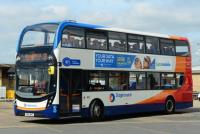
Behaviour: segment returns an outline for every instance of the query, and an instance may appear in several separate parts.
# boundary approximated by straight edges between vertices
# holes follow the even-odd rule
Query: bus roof
[[[154,36],[156,37],[167,38],[181,40],[188,40],[187,38],[175,35],[169,35],[156,33],[146,32],[139,31],[126,29],[119,28],[113,27],[111,27],[99,25],[90,24],[77,22],[73,20],[64,20],[66,21],[57,22],[53,22],[41,23],[33,25],[32,26],[40,25],[45,24],[55,24],[64,26],[67,25],[75,26],[80,27],[87,28],[96,29],[110,31],[116,32],[120,32],[132,34],[136,34],[150,36]],[[30,25],[29,27],[31,27]]]
[[[68,21],[56,22],[50,22],[40,23],[28,26],[24,29],[22,33],[24,33],[28,30],[36,30],[40,27],[41,28],[45,31],[47,31],[51,32],[51,30],[47,28],[49,27],[44,27],[41,25],[46,25],[50,24],[57,25],[58,39],[57,37],[54,46],[54,48],[58,48],[57,47],[60,41],[62,36],[62,32],[65,27],[68,26],[81,27],[83,28],[96,29],[108,31],[119,32],[131,34],[135,34],[149,36],[159,37],[162,38],[173,39],[186,41],[188,40],[187,38],[174,35],[169,35],[154,33],[144,32],[131,30],[118,28],[110,27],[99,25],[89,24],[77,22],[76,21],[66,20]],[[54,27],[52,30],[56,30]]]
[[[181,40],[187,40],[187,38],[175,35],[169,35],[156,33],[146,32],[132,30],[119,28],[106,26],[98,25],[83,23],[78,22],[74,21],[62,21],[64,22],[59,22],[59,24],[64,25],[70,25],[80,27],[87,28],[96,29],[110,31],[116,32],[120,32],[132,34],[136,34],[150,36],[154,36],[156,37],[167,38]]]

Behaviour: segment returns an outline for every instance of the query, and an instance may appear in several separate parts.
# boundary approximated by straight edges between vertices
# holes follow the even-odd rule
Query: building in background
[[[200,92],[200,66],[194,66],[196,67],[192,67],[192,71],[193,85],[193,91],[196,92]]]
[[[15,75],[15,68],[14,64],[0,64],[0,90],[4,90],[5,89],[6,91],[5,98],[9,99],[13,99],[14,97],[14,93],[15,79],[14,81]],[[1,95],[1,97],[3,96],[5,95]],[[2,91],[1,93],[3,93]]]

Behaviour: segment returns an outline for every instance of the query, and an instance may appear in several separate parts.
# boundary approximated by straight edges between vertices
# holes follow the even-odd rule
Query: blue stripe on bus
[[[17,109],[16,105],[14,105],[14,109],[16,117],[17,116],[25,116],[25,113],[34,113],[35,117],[44,117],[54,119],[59,119],[59,110],[58,112],[59,108],[58,105],[52,105],[45,110],[39,111],[26,111]],[[57,110],[55,112],[55,106]]]
[[[183,102],[181,103],[176,103],[176,109],[183,109],[191,107],[193,107],[193,102]]]
[[[105,28],[107,27],[98,25],[86,24],[82,23],[70,22],[62,22],[59,26],[56,33],[57,33],[55,39],[55,41],[53,47],[54,49],[57,48],[57,47],[60,42],[62,38],[62,32],[66,26],[72,26],[86,28],[94,29],[101,28]]]
[[[147,104],[130,105],[114,106],[110,106],[104,107],[104,115],[106,116],[110,116],[126,114],[130,114],[133,113],[131,114],[146,112],[151,112],[164,111],[165,109],[165,105],[164,103],[160,104],[162,103],[158,104]],[[193,106],[193,103],[191,102],[186,102],[182,103],[176,103],[176,109],[181,109],[188,108]],[[90,109],[88,108],[83,108],[81,112],[83,117],[90,117]]]
[[[164,111],[165,109],[165,104],[143,104],[141,105],[132,105],[114,106],[109,106],[104,108],[104,115],[106,116],[110,116],[126,114],[132,114],[145,112],[149,112]],[[15,115],[22,116],[24,116],[26,112],[27,113],[34,113],[36,117],[43,117],[55,119],[59,119],[59,111],[55,112],[53,112],[54,110],[54,106],[56,106],[58,111],[58,105],[53,105],[48,108],[48,109],[41,111],[30,111],[18,110],[15,105],[14,107]],[[180,103],[176,103],[176,109],[181,109],[188,108],[193,106],[193,103],[191,102],[184,102]],[[88,108],[83,108],[81,111],[82,118],[83,117],[90,117],[90,109]]]

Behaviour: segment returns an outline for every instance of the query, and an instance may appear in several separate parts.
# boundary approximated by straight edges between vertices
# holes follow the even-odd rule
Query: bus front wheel
[[[175,102],[173,98],[171,97],[170,97],[166,99],[165,106],[165,111],[167,114],[171,114],[174,113],[175,109]]]
[[[90,108],[90,116],[93,121],[98,121],[103,119],[104,113],[104,107],[101,101],[96,100],[92,102]]]

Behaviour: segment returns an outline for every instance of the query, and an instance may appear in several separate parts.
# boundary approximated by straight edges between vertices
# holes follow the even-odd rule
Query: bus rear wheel
[[[169,99],[168,97],[165,103],[165,111],[167,114],[171,114],[174,113],[175,109],[175,103],[174,99],[170,97]]]
[[[104,107],[102,103],[100,101],[96,100],[92,102],[90,109],[90,116],[93,121],[98,121],[103,119],[104,115]]]

